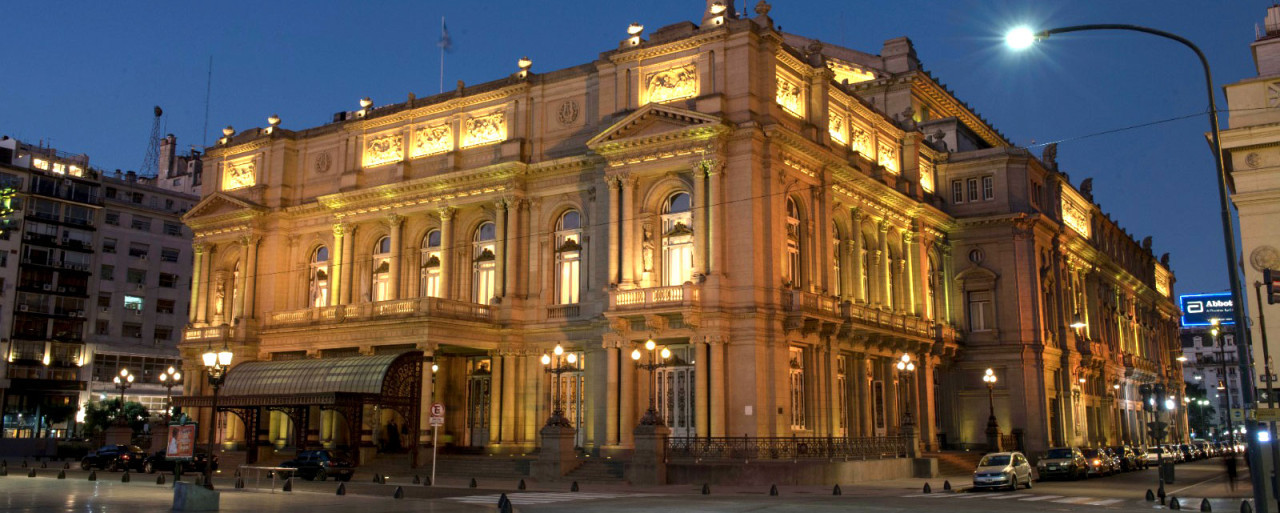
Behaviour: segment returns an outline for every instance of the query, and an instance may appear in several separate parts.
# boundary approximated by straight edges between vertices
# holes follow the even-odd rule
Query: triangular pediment
[[[727,128],[720,117],[662,104],[649,104],[625,116],[589,140],[586,145],[594,150],[611,144],[642,143],[647,140],[660,140],[694,131]]]
[[[265,211],[264,207],[227,194],[222,192],[216,192],[204,198],[198,203],[184,216],[184,220],[198,218],[220,216],[228,214],[243,213],[247,214]]]

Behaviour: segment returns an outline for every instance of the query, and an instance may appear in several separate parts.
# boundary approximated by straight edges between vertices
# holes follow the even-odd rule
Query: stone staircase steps
[[[925,453],[924,457],[936,458],[938,461],[939,472],[941,476],[970,476],[984,454],[983,452],[972,451],[970,452],[947,452]]]
[[[588,459],[566,475],[563,479],[582,482],[619,484],[626,482],[625,475],[625,462],[620,461]]]

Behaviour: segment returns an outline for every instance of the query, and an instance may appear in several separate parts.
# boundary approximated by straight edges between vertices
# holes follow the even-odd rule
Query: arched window
[[[309,307],[315,308],[329,306],[330,283],[329,278],[329,250],[324,246],[320,246],[313,252],[309,263],[308,286],[308,301]]]
[[[667,286],[677,286],[693,280],[694,259],[693,242],[694,229],[692,225],[691,206],[691,198],[687,193],[679,192],[670,196],[663,207],[662,228],[663,284]]]
[[[800,214],[798,206],[793,198],[787,198],[786,205],[786,258],[784,270],[784,277],[790,287],[795,288],[801,288],[801,242],[800,237],[801,231]]]
[[[496,287],[496,256],[495,252],[496,228],[495,224],[491,222],[485,222],[477,228],[473,237],[473,262],[472,301],[481,304],[489,304],[495,295]]]
[[[381,237],[373,248],[373,260],[371,300],[376,302],[389,300],[392,298],[391,283],[391,242],[389,237]]]
[[[442,297],[441,276],[442,243],[440,230],[431,230],[423,240],[421,251],[421,264],[419,297]]]
[[[832,225],[832,243],[833,269],[831,290],[831,294],[837,297],[842,297],[842,276],[841,259],[842,251],[841,244],[841,239],[838,226],[834,223]]]
[[[580,213],[574,209],[564,213],[557,222],[555,239],[556,281],[556,300],[558,304],[575,304],[579,302],[580,280],[580,264],[583,250],[581,232],[581,222]]]

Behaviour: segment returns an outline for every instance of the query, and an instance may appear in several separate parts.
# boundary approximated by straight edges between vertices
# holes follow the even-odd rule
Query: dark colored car
[[[1186,444],[1181,444],[1176,446],[1177,450],[1183,454],[1184,460],[1189,462],[1198,459],[1198,458],[1190,446]]]
[[[81,461],[80,466],[82,470],[90,470],[94,468],[115,471],[132,470],[136,471],[141,470],[147,457],[147,453],[137,446],[112,444],[103,446],[96,450],[89,452]]]
[[[1105,449],[1098,449],[1088,448],[1081,451],[1086,460],[1089,474],[1100,476],[1107,476],[1113,474],[1118,471],[1118,467],[1112,459]]]
[[[295,459],[284,462],[280,466],[298,469],[293,474],[304,479],[323,481],[331,477],[341,481],[349,481],[354,473],[354,465],[351,461],[333,454],[327,450],[311,450],[309,451],[300,451]]]
[[[1128,445],[1110,447],[1110,451],[1119,462],[1122,471],[1127,472],[1140,469],[1144,467],[1137,453]]]
[[[1087,478],[1089,469],[1088,464],[1080,450],[1074,447],[1061,447],[1059,448],[1051,448],[1037,464],[1038,474],[1042,480],[1054,477],[1062,477],[1074,479]]]
[[[145,459],[142,470],[147,473],[162,472],[172,472],[177,464],[181,463],[182,473],[190,473],[201,472],[205,469],[208,458],[207,452],[198,448],[194,454],[194,459],[180,462],[172,460],[166,459],[166,451],[163,450],[155,452]],[[218,470],[218,457],[215,455],[213,459],[213,470]]]

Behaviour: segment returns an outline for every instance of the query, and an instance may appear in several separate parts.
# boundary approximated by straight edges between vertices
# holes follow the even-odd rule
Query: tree
[[[85,417],[85,434],[91,436],[95,435],[117,422],[125,422],[136,432],[141,431],[149,415],[147,408],[138,402],[125,402],[122,411],[121,400],[117,398],[89,404],[86,408]]]
[[[1215,410],[1210,401],[1201,406],[1200,402],[1207,399],[1207,394],[1202,384],[1196,383],[1186,383],[1185,394],[1189,401],[1187,405],[1188,409],[1188,423],[1190,430],[1201,438],[1207,438],[1211,428],[1217,427]]]

